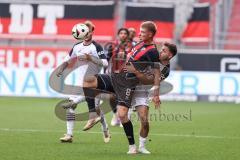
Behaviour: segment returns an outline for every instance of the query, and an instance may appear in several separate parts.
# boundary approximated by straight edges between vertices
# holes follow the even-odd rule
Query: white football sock
[[[103,112],[101,110],[101,119],[102,131],[107,131],[108,129],[108,125],[105,117]]]
[[[148,137],[144,138],[140,136],[139,137],[139,148],[144,147],[145,147],[145,143],[146,143],[147,138]]]
[[[67,134],[69,135],[73,135],[74,123],[74,121],[67,121]]]
[[[67,129],[67,134],[69,135],[73,135],[73,132],[75,120],[75,112],[71,107],[69,110],[68,108],[67,115],[67,123],[66,121]]]

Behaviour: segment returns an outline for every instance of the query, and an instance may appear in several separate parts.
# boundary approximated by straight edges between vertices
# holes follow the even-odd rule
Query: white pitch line
[[[158,136],[175,137],[179,137],[194,138],[198,138],[215,139],[235,139],[240,140],[240,137],[229,137],[219,136],[201,135],[196,135],[184,134],[180,134],[162,133],[151,133],[148,135],[153,136]],[[0,131],[13,132],[34,132],[51,133],[63,133],[66,131],[60,130],[46,130],[28,129],[16,129],[4,128],[0,128]],[[86,133],[95,134],[102,134],[102,132],[92,131],[87,131],[85,132],[79,132],[76,134],[88,134]],[[125,133],[122,132],[111,132],[111,134],[121,135]]]

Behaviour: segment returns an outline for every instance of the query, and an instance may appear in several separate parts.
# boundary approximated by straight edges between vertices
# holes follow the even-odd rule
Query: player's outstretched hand
[[[159,96],[154,96],[152,100],[155,106],[155,109],[159,109],[160,107],[161,102]]]

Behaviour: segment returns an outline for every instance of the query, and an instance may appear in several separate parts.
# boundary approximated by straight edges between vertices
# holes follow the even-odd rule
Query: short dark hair
[[[156,24],[152,21],[146,21],[141,24],[141,28],[145,28],[149,31],[153,33],[153,35],[154,37],[157,31],[157,27]]]
[[[121,31],[125,31],[129,37],[129,32],[127,28],[120,28],[117,33],[119,35]]]
[[[167,42],[164,42],[163,45],[167,47],[168,47],[169,51],[173,54],[174,57],[177,53],[177,46],[175,44]]]

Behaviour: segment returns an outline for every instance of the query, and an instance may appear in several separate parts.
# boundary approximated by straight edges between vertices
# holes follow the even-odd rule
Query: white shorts
[[[149,104],[149,87],[147,87],[143,85],[139,85],[137,86],[132,98],[131,106],[133,109],[139,106],[147,106],[148,108]]]

